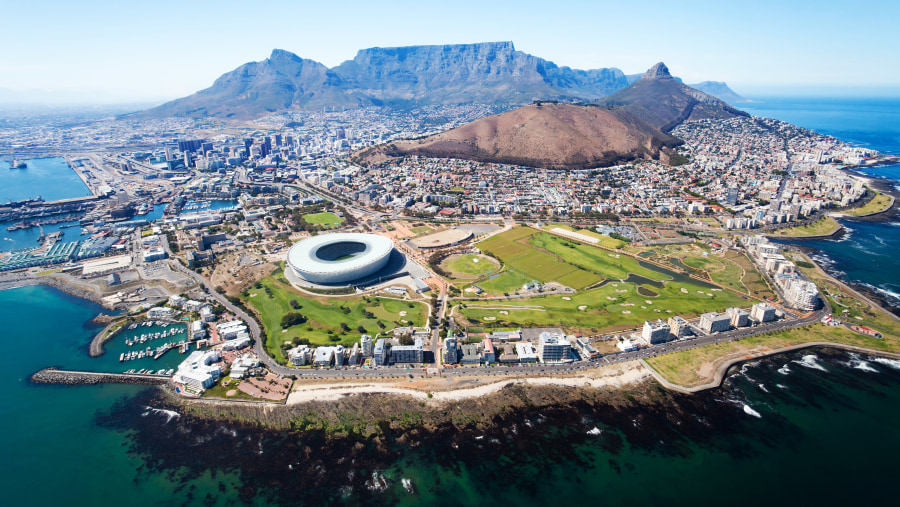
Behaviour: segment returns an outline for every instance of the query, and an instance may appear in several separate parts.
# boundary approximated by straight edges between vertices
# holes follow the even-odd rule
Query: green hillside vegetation
[[[312,345],[343,345],[347,347],[358,341],[362,332],[373,335],[383,331],[406,325],[425,326],[427,316],[427,307],[421,303],[374,297],[366,298],[319,298],[299,293],[290,286],[280,272],[260,281],[259,288],[252,287],[240,297],[248,306],[256,310],[265,329],[266,337],[265,347],[269,354],[283,364],[286,360],[282,344],[289,341],[296,345],[304,338]],[[289,327],[283,332],[282,321],[285,314],[297,313],[306,318],[305,322]],[[407,312],[403,317],[399,312]],[[297,301],[293,307],[291,301]]]

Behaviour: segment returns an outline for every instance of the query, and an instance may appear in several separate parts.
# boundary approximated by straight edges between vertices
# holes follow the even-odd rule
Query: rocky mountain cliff
[[[691,87],[720,99],[730,104],[745,103],[750,101],[735,92],[723,82],[713,81],[705,81],[700,83],[689,85]]]
[[[616,111],[594,106],[546,104],[532,105],[480,119],[452,130],[417,140],[397,141],[363,150],[353,156],[357,162],[366,165],[383,162],[392,158],[413,155],[441,158],[456,158],[489,162],[515,164],[543,168],[576,169],[606,166],[641,158],[668,159],[672,147],[679,145],[682,141],[663,133],[626,111]]]
[[[668,131],[685,121],[704,119],[724,119],[749,115],[745,112],[738,110],[721,100],[682,83],[673,78],[664,63],[660,62],[647,71],[641,78],[626,88],[597,101],[597,105],[628,112],[664,132]]]
[[[574,70],[517,50],[510,41],[472,44],[363,49],[354,58],[330,69],[319,63],[282,50],[275,50],[267,60],[246,64],[220,77],[211,87],[184,98],[172,101],[143,113],[154,116],[171,116],[251,118],[278,110],[318,110],[324,107],[344,108],[377,105],[408,107],[423,105],[479,103],[506,105],[526,104],[536,100],[596,100],[628,85],[624,74],[618,69]]]

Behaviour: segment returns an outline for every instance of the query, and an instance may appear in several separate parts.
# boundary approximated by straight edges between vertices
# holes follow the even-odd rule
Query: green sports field
[[[318,213],[304,215],[303,218],[309,224],[321,225],[329,228],[334,227],[343,223],[344,219],[331,212],[322,212]]]

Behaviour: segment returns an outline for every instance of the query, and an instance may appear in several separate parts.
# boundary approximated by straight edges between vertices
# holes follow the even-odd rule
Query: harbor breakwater
[[[136,384],[141,385],[165,385],[170,378],[166,376],[137,374],[126,374],[91,372],[60,370],[52,367],[43,369],[33,374],[30,378],[31,382],[41,384],[84,385],[92,385],[104,383]]]

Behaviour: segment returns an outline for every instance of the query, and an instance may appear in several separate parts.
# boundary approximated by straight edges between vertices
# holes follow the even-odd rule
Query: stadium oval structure
[[[304,280],[318,284],[339,284],[346,283],[372,275],[385,267],[389,260],[394,246],[390,239],[372,234],[354,233],[335,233],[315,236],[299,241],[290,248],[287,255],[287,262],[291,270]]]

